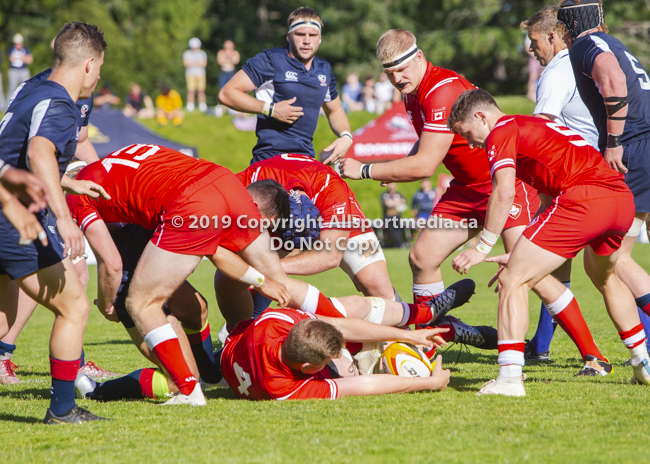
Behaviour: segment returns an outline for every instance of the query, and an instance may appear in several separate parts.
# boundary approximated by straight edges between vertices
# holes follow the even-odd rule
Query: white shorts
[[[345,252],[339,266],[351,279],[361,270],[369,265],[379,261],[386,261],[384,254],[377,237],[373,231],[348,239]]]

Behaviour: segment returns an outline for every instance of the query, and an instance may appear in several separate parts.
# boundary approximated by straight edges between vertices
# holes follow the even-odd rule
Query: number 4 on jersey
[[[250,379],[250,375],[247,373],[235,362],[233,365],[236,377],[240,384],[237,390],[242,394],[249,396],[248,388],[253,384]]]

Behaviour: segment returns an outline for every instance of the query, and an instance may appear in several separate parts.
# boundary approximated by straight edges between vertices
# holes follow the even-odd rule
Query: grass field
[[[111,418],[112,422],[49,428],[40,424],[49,402],[48,341],[53,315],[40,307],[19,339],[15,357],[23,384],[0,387],[0,417],[4,430],[3,462],[116,462],[331,463],[485,463],[648,462],[645,443],[650,390],[629,384],[631,369],[620,364],[628,358],[601,300],[576,259],[572,287],[599,346],[615,365],[614,373],[604,378],[573,378],[582,365],[578,351],[567,336],[559,329],[551,347],[552,363],[527,365],[527,398],[479,398],[474,395],[482,384],[497,374],[496,353],[453,347],[443,355],[445,365],[453,371],[450,387],[442,393],[423,393],[364,398],[349,398],[338,401],[272,402],[255,403],[237,399],[227,388],[207,390],[208,405],[204,408],[162,407],[151,401],[128,401],[111,403],[79,402],[98,414]],[[237,170],[246,166],[255,135],[238,133],[226,120],[192,114],[181,129],[165,127],[162,134],[198,146],[202,156]],[[111,371],[126,373],[147,366],[120,325],[108,322],[96,311],[91,312],[85,337],[86,358]],[[496,324],[497,296],[485,287],[495,268],[485,263],[471,270],[469,277],[476,280],[478,289],[470,304],[458,309],[455,315],[472,324]],[[213,267],[205,261],[189,279],[209,300],[211,325],[215,334],[222,324],[212,288]],[[398,291],[407,298],[410,294],[411,276],[405,250],[386,250],[391,278]],[[354,287],[339,269],[306,279],[331,297],[354,293]],[[380,190],[376,182],[353,184],[371,218]],[[507,112],[526,112],[530,104],[516,97],[501,102]],[[645,269],[650,269],[648,245],[637,245],[634,256]],[[539,301],[531,297],[531,337],[538,317]],[[332,137],[322,123],[315,143],[321,147]],[[459,278],[446,262],[442,269],[448,285]],[[92,267],[88,295],[92,300],[96,294],[95,271]],[[371,117],[362,113],[353,115],[356,127]],[[403,192],[414,191],[413,186],[404,186]]]

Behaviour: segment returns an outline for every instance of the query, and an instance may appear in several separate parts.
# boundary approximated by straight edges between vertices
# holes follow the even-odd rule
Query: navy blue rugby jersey
[[[595,60],[601,53],[608,52],[613,53],[626,77],[627,85],[628,112],[622,139],[623,144],[631,143],[636,139],[644,139],[650,137],[650,78],[640,63],[618,39],[602,32],[596,32],[576,39],[571,47],[570,56],[576,80],[577,87],[581,98],[591,113],[599,133],[599,148],[603,151],[607,144],[607,115],[603,97],[592,77],[592,73]]]
[[[303,154],[315,157],[315,152],[312,144],[314,132],[316,128],[320,109],[324,102],[335,100],[338,96],[335,79],[330,64],[322,58],[315,57],[309,70],[297,59],[289,56],[288,47],[265,50],[249,59],[242,69],[249,77],[256,87],[256,98],[265,102],[277,102],[297,97],[293,105],[302,107],[304,115],[293,124],[284,123],[263,115],[258,115],[256,130],[258,142],[253,149],[253,158],[254,162],[284,153],[292,153]]]
[[[79,128],[77,124],[77,108],[64,87],[48,79],[34,85],[25,85],[14,97],[0,124],[0,159],[17,168],[29,169],[29,164],[27,158],[27,148],[30,139],[35,136],[41,136],[49,140],[55,145],[60,174],[62,177],[69,162],[76,150]]]

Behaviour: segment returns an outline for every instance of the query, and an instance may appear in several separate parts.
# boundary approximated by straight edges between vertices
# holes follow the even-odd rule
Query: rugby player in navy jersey
[[[82,256],[84,249],[83,235],[72,219],[64,198],[62,187],[70,193],[105,197],[105,190],[92,182],[83,182],[61,177],[76,149],[78,131],[75,101],[90,97],[99,79],[106,44],[101,29],[84,23],[68,23],[58,33],[54,47],[54,67],[49,78],[16,94],[0,124],[0,159],[11,166],[29,170],[45,184],[49,193],[48,208],[36,214],[46,234],[47,245],[37,241],[17,247],[20,235],[0,211],[0,311],[6,314],[8,319],[15,317],[17,306],[17,293],[10,284],[13,279],[27,295],[55,313],[55,319],[50,344],[50,362],[52,378],[51,403],[44,420],[45,424],[76,423],[101,419],[85,410],[77,407],[74,400],[74,383],[80,363],[84,330],[89,308],[84,289],[70,259]]]
[[[579,94],[590,112],[599,133],[599,148],[609,165],[625,175],[625,182],[633,193],[636,213],[634,221],[622,244],[616,270],[622,280],[632,291],[639,309],[650,315],[650,275],[632,259],[631,252],[637,237],[650,212],[650,78],[640,63],[620,41],[607,33],[601,1],[595,0],[564,0],[558,9],[558,20],[568,28],[563,39],[567,44]]]
[[[349,123],[337,92],[336,83],[330,64],[325,60],[316,56],[321,40],[322,19],[317,11],[304,6],[291,13],[288,19],[287,47],[265,50],[250,59],[219,93],[219,99],[225,105],[235,110],[258,115],[256,131],[258,141],[253,150],[253,163],[284,153],[302,154],[316,157],[312,142],[321,107],[327,117],[331,128],[338,138],[324,150],[327,165],[342,159],[353,142]],[[247,94],[255,90],[255,98]]]

